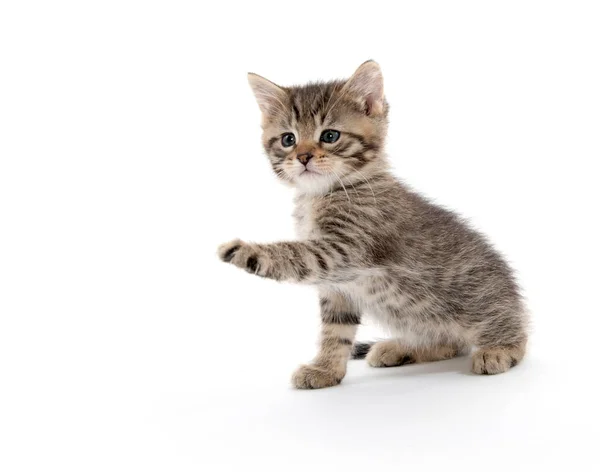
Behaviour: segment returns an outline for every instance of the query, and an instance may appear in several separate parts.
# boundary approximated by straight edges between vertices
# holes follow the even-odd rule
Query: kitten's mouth
[[[318,172],[312,169],[305,168],[299,175],[300,176],[304,176],[302,175],[309,176],[313,176],[320,175],[320,172]]]

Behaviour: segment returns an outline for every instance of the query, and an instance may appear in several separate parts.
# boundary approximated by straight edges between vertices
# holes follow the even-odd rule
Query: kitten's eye
[[[324,142],[325,143],[332,143],[336,142],[339,138],[340,136],[340,132],[335,130],[324,130],[320,137],[320,141]]]
[[[295,135],[292,133],[286,133],[282,135],[281,142],[284,147],[289,147],[295,144],[296,140]]]

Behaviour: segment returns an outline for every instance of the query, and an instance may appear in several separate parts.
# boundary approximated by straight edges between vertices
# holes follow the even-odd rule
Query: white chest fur
[[[304,240],[313,238],[318,236],[318,229],[315,223],[313,208],[313,199],[307,196],[303,196],[296,199],[296,206],[293,214],[295,221],[296,229],[296,233],[299,239]]]

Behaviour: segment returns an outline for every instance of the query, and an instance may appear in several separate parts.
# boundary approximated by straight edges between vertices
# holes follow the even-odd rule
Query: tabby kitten
[[[295,87],[281,87],[255,74],[249,74],[249,81],[262,112],[263,145],[276,175],[297,189],[295,216],[299,241],[258,244],[235,240],[221,246],[218,252],[222,260],[259,276],[314,285],[319,290],[322,325],[319,353],[312,363],[300,367],[291,378],[296,388],[322,388],[339,384],[345,375],[349,357],[363,358],[373,367],[385,367],[447,359],[476,348],[472,358],[472,372],[479,374],[497,374],[507,371],[523,358],[527,339],[525,310],[516,282],[507,264],[485,239],[454,214],[429,202],[404,186],[389,171],[383,150],[387,129],[388,105],[384,97],[382,73],[377,63],[369,61],[361,65],[350,79]],[[355,334],[363,316],[367,313],[390,329],[395,338],[373,344],[355,343]]]

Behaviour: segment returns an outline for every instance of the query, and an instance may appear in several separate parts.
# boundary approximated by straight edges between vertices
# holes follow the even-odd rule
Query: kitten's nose
[[[298,153],[297,158],[302,164],[307,165],[308,161],[313,158],[313,154],[310,152],[304,152],[306,153],[299,154]]]

